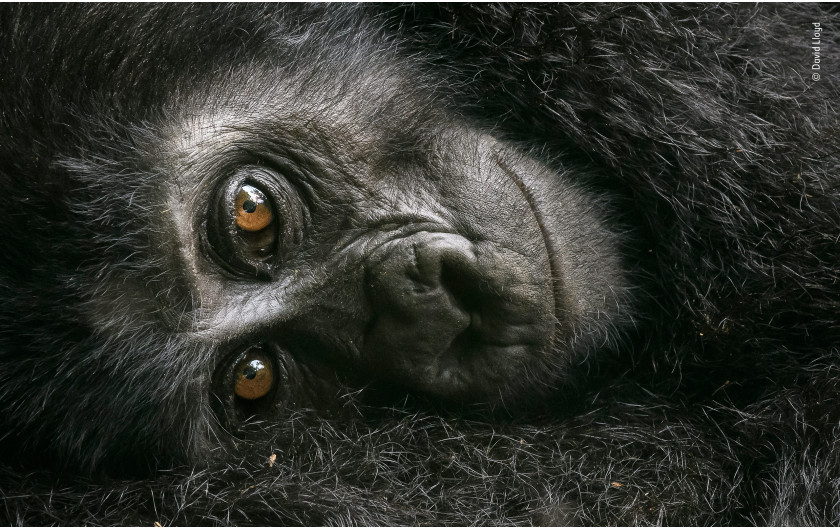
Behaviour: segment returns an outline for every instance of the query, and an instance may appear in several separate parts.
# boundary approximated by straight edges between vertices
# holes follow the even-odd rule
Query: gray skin
[[[169,268],[175,277],[171,303],[158,292],[153,303],[157,317],[200,351],[212,351],[214,376],[205,378],[232,417],[275,413],[289,404],[310,405],[324,395],[324,366],[339,379],[378,382],[452,403],[513,404],[535,398],[559,384],[568,365],[614,338],[630,299],[617,247],[618,236],[607,228],[603,204],[579,186],[573,173],[547,165],[446,112],[444,104],[430,109],[428,89],[387,65],[407,62],[366,52],[367,66],[314,82],[317,73],[268,64],[254,65],[209,82],[206,89],[173,100],[156,129],[164,133],[145,148],[159,180],[162,225],[156,244],[174,256]],[[224,213],[230,206],[220,191],[241,182],[254,183],[268,195],[277,216],[276,248],[262,259],[232,263],[213,241],[224,240],[228,253],[237,254],[240,241]],[[275,360],[278,388],[258,406],[233,398],[230,372],[241,352],[256,347]],[[186,291],[191,302],[187,312],[174,300]],[[363,96],[368,90],[382,96],[373,101]],[[96,311],[109,312],[107,300]]]

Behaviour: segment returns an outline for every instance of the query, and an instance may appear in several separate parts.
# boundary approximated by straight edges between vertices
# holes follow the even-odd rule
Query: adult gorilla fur
[[[831,23],[838,15],[827,5],[561,5],[299,7],[265,6],[3,7],[0,17],[0,208],[4,214],[0,274],[0,418],[4,425],[0,520],[12,524],[531,524],[840,524],[840,278],[840,41]],[[148,402],[118,402],[71,433],[48,434],[74,404],[49,399],[70,378],[89,380],[97,393],[96,367],[75,360],[96,340],[78,317],[80,307],[107,286],[108,265],[142,276],[149,268],[142,246],[128,256],[123,246],[143,241],[134,224],[149,215],[106,182],[74,180],[70,159],[109,169],[133,159],[132,141],[155,132],[143,128],[148,111],[160,100],[199,82],[202,71],[221,71],[269,51],[279,31],[297,35],[306,46],[329,46],[350,36],[387,42],[397,56],[423,66],[424,79],[454,113],[546,160],[581,169],[587,187],[611,202],[635,288],[634,326],[603,351],[580,361],[556,395],[527,417],[509,418],[432,409],[417,398],[378,406],[347,396],[345,411],[328,417],[301,409],[276,425],[260,424],[205,463],[179,461],[167,428],[147,433],[147,447],[160,453],[155,474],[129,473],[137,440],[109,438],[109,424],[151,422]],[[106,343],[145,386],[149,401],[177,394],[178,374],[155,384],[143,379],[143,348],[175,348],[138,323],[123,322],[136,335],[130,344]],[[821,70],[812,70],[814,22],[822,24]],[[25,413],[38,418],[23,430],[7,423]],[[78,466],[62,466],[73,452]],[[192,421],[173,412],[170,422]],[[96,200],[105,193],[117,206]]]

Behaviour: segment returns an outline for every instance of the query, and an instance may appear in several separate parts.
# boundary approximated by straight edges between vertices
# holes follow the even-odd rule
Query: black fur
[[[597,524],[840,524],[840,450],[834,447],[840,431],[840,128],[837,11],[827,5],[668,5],[363,6],[301,9],[272,6],[135,7],[123,13],[94,7],[18,6],[0,10],[0,212],[4,212],[0,260],[0,411],[6,423],[5,455],[29,446],[27,459],[7,458],[0,470],[0,518],[11,524]],[[615,347],[580,361],[557,396],[527,418],[470,420],[418,408],[412,400],[397,407],[370,407],[346,396],[344,412],[327,419],[305,410],[278,424],[259,424],[207,464],[182,464],[194,441],[176,437],[182,424],[203,421],[190,415],[196,375],[183,356],[185,347],[147,322],[124,322],[114,313],[111,337],[91,336],[79,314],[95,295],[125,294],[102,312],[130,303],[134,285],[117,284],[115,278],[129,278],[152,292],[183,288],[168,281],[166,255],[155,262],[132,259],[153,249],[153,205],[131,203],[153,163],[140,157],[158,115],[180,111],[161,104],[249,61],[296,59],[271,56],[278,38],[307,33],[323,48],[357,41],[384,43],[428,74],[418,81],[453,112],[549,160],[586,168],[587,187],[614,203],[636,289],[635,329]],[[158,472],[150,478],[109,478],[141,450],[158,457]],[[53,399],[92,375],[114,379],[58,406]],[[822,23],[821,80],[811,80],[813,22]],[[101,474],[51,471],[73,458]],[[348,55],[347,69],[379,64]]]

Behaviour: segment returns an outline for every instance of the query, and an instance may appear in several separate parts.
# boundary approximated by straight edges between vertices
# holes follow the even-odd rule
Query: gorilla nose
[[[497,379],[503,371],[499,357],[516,358],[533,349],[535,343],[543,343],[551,332],[540,317],[536,320],[521,315],[534,315],[534,295],[529,284],[524,300],[521,274],[497,268],[498,261],[487,256],[497,253],[478,249],[474,244],[459,235],[444,233],[419,232],[410,236],[394,240],[376,248],[366,259],[366,285],[374,316],[366,332],[362,353],[376,375],[440,397],[459,399],[474,393],[473,380]],[[530,311],[521,311],[523,305],[530,306]]]
[[[470,326],[469,294],[456,283],[466,281],[471,269],[475,269],[476,258],[470,242],[457,235],[422,232],[384,245],[368,261],[367,274],[369,294],[375,313],[375,322],[366,339],[366,345],[374,346],[376,361],[381,369],[383,363],[390,366],[389,370],[402,371],[415,368],[419,364],[438,365],[444,360],[439,358],[443,352],[448,351],[453,341]]]

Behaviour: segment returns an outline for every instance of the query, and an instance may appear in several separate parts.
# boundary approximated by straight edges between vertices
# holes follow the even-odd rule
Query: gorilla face
[[[289,402],[310,404],[324,399],[323,382],[335,371],[342,380],[381,382],[452,402],[518,401],[539,395],[546,384],[556,384],[575,355],[601,343],[622,302],[624,284],[614,237],[604,227],[597,201],[577,187],[573,173],[549,167],[463,122],[447,119],[442,102],[430,107],[430,94],[409,87],[405,79],[418,74],[373,62],[359,73],[347,71],[331,80],[316,72],[266,66],[210,83],[209,92],[227,95],[210,106],[178,100],[175,104],[190,111],[158,127],[168,133],[150,151],[158,154],[156,190],[162,204],[160,247],[173,249],[172,283],[189,287],[190,310],[178,329],[197,343],[215,350],[216,395],[240,418]],[[320,89],[314,94],[305,90],[314,80]],[[371,102],[371,92],[386,96]],[[341,58],[320,58],[334,65]],[[169,307],[184,307],[172,299]]]

